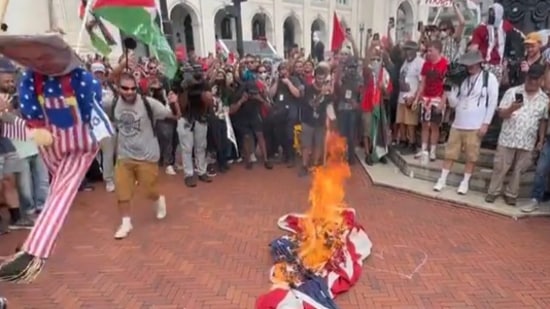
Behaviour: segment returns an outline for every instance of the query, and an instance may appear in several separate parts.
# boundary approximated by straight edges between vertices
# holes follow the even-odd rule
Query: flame
[[[345,196],[344,183],[352,175],[346,159],[347,144],[345,139],[336,133],[328,131],[325,144],[327,155],[325,165],[316,169],[313,173],[312,186],[309,193],[309,199],[310,207],[305,217],[300,223],[301,233],[297,236],[299,241],[298,256],[305,268],[314,272],[320,272],[342,246],[342,234],[345,229],[343,218],[341,214],[345,206],[344,200]]]

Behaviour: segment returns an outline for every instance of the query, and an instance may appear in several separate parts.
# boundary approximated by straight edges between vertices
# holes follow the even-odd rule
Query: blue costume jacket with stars
[[[101,108],[102,89],[101,84],[88,72],[84,69],[78,68],[71,72],[66,76],[54,77],[35,74],[30,70],[23,73],[19,86],[20,110],[23,118],[32,126],[33,122],[37,124],[42,123],[46,120],[51,124],[59,128],[68,128],[74,125],[78,118],[85,123],[89,123],[92,117],[94,107],[94,103]],[[58,108],[46,108],[45,101],[51,99],[60,99],[65,102]],[[74,117],[75,113],[79,113],[79,117]]]

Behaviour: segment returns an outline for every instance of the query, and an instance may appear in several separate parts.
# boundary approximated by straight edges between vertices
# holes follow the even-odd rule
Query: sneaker
[[[115,185],[113,181],[107,181],[105,185],[105,187],[106,191],[110,193],[115,191]]]
[[[460,195],[466,195],[469,190],[469,183],[463,180],[464,181],[461,181],[458,187],[457,192]]]
[[[8,228],[11,230],[31,230],[34,226],[34,221],[33,221],[28,218],[21,218],[15,222],[11,224],[10,224]]]
[[[256,156],[254,153],[250,155],[250,162],[255,163],[258,161]]]
[[[166,203],[165,196],[161,195],[155,203],[156,214],[156,218],[160,220],[165,218],[167,214]]]
[[[528,204],[522,207],[521,208],[520,210],[524,213],[531,213],[539,209],[539,203],[536,199],[532,199]]]
[[[271,161],[267,160],[264,163],[264,167],[269,170],[273,169],[273,163],[272,165]]]
[[[433,190],[437,192],[441,192],[446,186],[446,180],[440,177],[437,181],[433,188]]]
[[[198,178],[201,182],[210,183],[212,182],[212,178],[207,174],[202,174],[204,175],[199,175]]]
[[[433,162],[434,161],[438,158],[436,156],[436,152],[437,151],[433,150],[429,152],[429,160]]]
[[[187,187],[192,188],[197,186],[197,181],[195,177],[193,176],[187,176],[186,178],[185,176],[184,182]]]
[[[2,297],[0,297],[0,309],[7,309],[7,305],[8,303],[6,298]]]
[[[165,172],[167,175],[171,175],[172,176],[177,174],[173,166],[171,165],[170,165],[166,167]]]
[[[417,152],[414,156],[415,159],[419,159],[423,156],[422,155],[424,152],[425,151],[421,150]]]
[[[485,201],[487,203],[494,203],[496,201],[497,197],[498,196],[494,195],[488,194],[487,196],[486,194]]]
[[[427,151],[422,151],[420,155],[420,164],[424,166],[429,164],[429,152]]]
[[[123,239],[127,237],[131,231],[132,231],[133,227],[131,223],[125,223],[121,224],[115,233],[114,238],[120,240],[118,239]]]

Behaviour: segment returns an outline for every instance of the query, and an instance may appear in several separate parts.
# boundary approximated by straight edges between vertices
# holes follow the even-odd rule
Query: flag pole
[[[93,5],[94,0],[88,0],[86,4],[84,15],[82,20],[82,24],[80,29],[77,41],[76,49],[76,53],[79,54],[80,52],[81,47],[84,34],[85,30],[86,32],[86,27],[87,21],[91,13],[92,3]]]
[[[9,0],[0,0],[0,23],[4,23],[4,21],[7,10],[9,4]]]

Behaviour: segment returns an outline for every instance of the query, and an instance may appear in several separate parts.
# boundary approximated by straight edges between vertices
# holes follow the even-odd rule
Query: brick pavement
[[[297,178],[295,172],[281,167],[269,172],[257,167],[252,173],[236,166],[229,174],[217,177],[214,182],[191,190],[178,181],[165,179],[163,186],[167,193],[170,213],[164,223],[154,221],[152,207],[137,201],[133,235],[123,241],[112,240],[117,220],[113,197],[104,193],[101,188],[94,192],[81,194],[71,213],[53,257],[37,282],[30,285],[0,284],[0,295],[8,296],[14,309],[84,308],[103,309],[163,308],[194,309],[252,309],[257,295],[268,290],[268,270],[271,265],[267,243],[282,232],[276,228],[276,219],[284,213],[305,210],[309,180]],[[528,219],[517,221],[450,206],[440,202],[371,186],[360,167],[355,167],[348,188],[350,204],[358,210],[359,216],[374,244],[374,254],[368,259],[360,282],[351,291],[337,299],[342,309],[384,308],[550,308],[550,265],[547,261],[550,250],[550,221],[546,219]],[[24,236],[24,232],[15,232],[0,238],[0,255],[7,255]],[[423,267],[417,266],[425,259]]]

